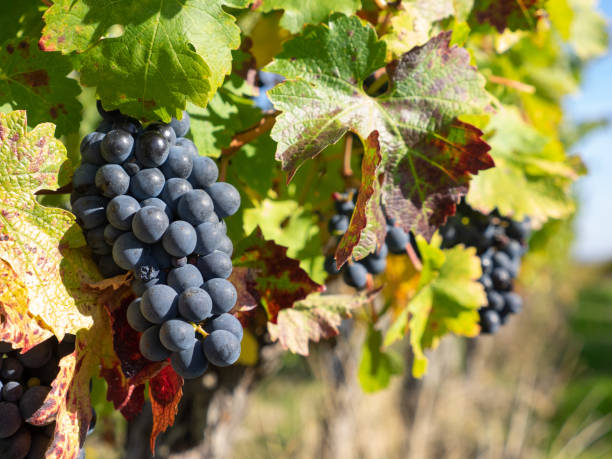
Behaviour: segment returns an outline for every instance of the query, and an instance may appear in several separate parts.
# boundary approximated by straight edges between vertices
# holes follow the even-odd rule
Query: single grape
[[[116,228],[110,223],[104,227],[103,232],[103,236],[104,240],[108,245],[112,246],[118,237],[125,232]]]
[[[219,218],[224,218],[232,215],[239,209],[241,201],[240,195],[234,186],[225,182],[216,182],[206,188],[206,192],[208,193],[214,204],[214,208],[215,212]]]
[[[155,324],[160,324],[177,316],[178,298],[176,291],[167,285],[157,284],[147,289],[142,296],[141,306],[140,306],[142,315],[149,321]]]
[[[173,117],[172,118],[169,124],[173,129],[177,137],[182,137],[187,134],[190,128],[190,117],[187,111],[183,111],[181,120],[179,120]]]
[[[161,169],[167,179],[174,178],[180,178],[187,179],[191,174],[193,167],[193,159],[189,152],[185,148],[178,146],[174,146],[170,148],[168,157]]]
[[[212,313],[216,315],[228,312],[233,308],[237,300],[237,292],[233,284],[225,279],[216,278],[206,281],[202,288],[208,293],[212,301],[213,306]]]
[[[229,277],[232,271],[232,260],[226,253],[216,250],[209,254],[197,259],[197,265],[203,277],[207,280],[214,278],[223,278],[225,279]]]
[[[83,163],[89,163],[97,165],[102,165],[106,163],[100,152],[100,145],[105,136],[104,133],[94,131],[84,137],[80,145],[81,159]]]
[[[365,267],[361,264],[357,263],[348,263],[342,268],[344,282],[348,285],[360,290],[364,289],[366,287],[367,279],[367,271]]]
[[[82,163],[75,171],[72,180],[72,185],[75,192],[80,193],[84,193],[88,192],[93,189],[96,185],[95,184],[96,174],[100,166],[94,164],[86,163]]]
[[[491,274],[491,278],[493,282],[494,288],[501,291],[509,291],[512,287],[512,278],[508,270],[501,268],[494,268]]]
[[[39,368],[46,364],[51,358],[55,350],[55,343],[53,339],[48,339],[34,347],[25,353],[21,354],[17,354],[17,358],[25,367],[34,369]]]
[[[334,255],[332,254],[333,255],[328,255],[325,259],[324,264],[324,268],[327,273],[331,275],[335,275],[339,274],[340,270],[337,267]]]
[[[228,313],[224,313],[219,315],[215,316],[205,324],[204,328],[207,333],[211,333],[217,330],[224,330],[229,332],[233,334],[240,342],[243,337],[243,329],[242,325],[238,319],[234,316]]]
[[[153,197],[144,200],[140,202],[140,207],[152,206],[157,207],[163,210],[166,214],[170,222],[173,220],[173,213],[169,206],[162,200],[158,198]]]
[[[106,217],[111,225],[118,230],[123,231],[130,231],[132,224],[132,220],[134,216],[141,208],[137,200],[130,196],[126,195],[121,195],[113,198],[108,204],[106,211]]]
[[[22,418],[27,422],[42,406],[46,398],[50,391],[50,388],[46,386],[35,386],[27,389],[19,400],[19,408]]]
[[[187,264],[184,266],[170,270],[167,280],[168,285],[174,289],[179,294],[191,287],[200,287],[204,282],[200,271],[193,264]]]
[[[176,141],[175,145],[184,148],[192,159],[195,161],[195,158],[199,157],[199,154],[197,148],[193,142],[189,139],[183,137],[179,137]],[[214,182],[216,180],[216,176],[215,178]]]
[[[169,147],[175,144],[177,136],[175,132],[169,124],[161,123],[157,123],[152,123],[147,126],[146,130],[151,132],[155,132],[162,136],[168,143]]]
[[[163,361],[171,356],[171,352],[163,346],[159,337],[160,325],[155,325],[146,330],[140,337],[139,345],[139,349],[142,355],[147,359],[151,361]]]
[[[113,122],[109,120],[104,120],[97,126],[96,131],[105,134],[112,130],[113,126]]]
[[[100,258],[97,264],[98,268],[100,272],[104,278],[108,278],[116,276],[126,272],[116,264],[112,256],[113,255],[105,255]]]
[[[8,381],[2,388],[2,392],[1,392],[3,400],[9,402],[17,402],[21,397],[24,391],[23,386],[19,382],[15,381]]]
[[[503,247],[504,252],[508,254],[512,260],[518,260],[523,254],[523,247],[519,241],[515,240],[510,240],[504,248]]]
[[[10,437],[18,431],[22,424],[22,419],[18,407],[14,403],[6,402],[0,402],[0,413],[3,413],[0,417],[0,439],[4,439]]]
[[[173,352],[179,352],[193,347],[195,343],[195,331],[192,325],[180,319],[172,319],[165,322],[161,325],[159,336],[162,343],[167,349]]]
[[[121,117],[115,120],[113,124],[113,129],[119,129],[129,133],[135,137],[139,136],[142,130],[142,125],[137,119],[130,117],[121,116]]]
[[[344,234],[347,230],[349,226],[349,219],[346,215],[336,214],[333,215],[328,224],[328,230],[330,234],[335,235],[340,235]]]
[[[478,281],[482,284],[485,289],[485,290],[489,290],[493,289],[493,282],[491,278],[488,274],[483,274],[479,279]]]
[[[216,164],[211,158],[204,156],[197,156],[197,150],[195,151],[196,155],[193,159],[193,163],[192,172],[189,178],[190,183],[197,188],[205,188],[214,184],[218,177],[218,168]]]
[[[123,163],[131,154],[134,144],[134,139],[130,133],[120,129],[114,129],[107,133],[101,143],[100,147],[101,155],[108,163],[119,164]]]
[[[179,178],[171,178],[165,182],[165,184],[161,192],[161,199],[171,208],[173,212],[176,212],[178,203],[181,197],[187,193],[192,190],[192,186],[187,180]]]
[[[487,308],[479,310],[481,328],[481,332],[487,334],[491,334],[497,332],[500,326],[500,318],[498,313],[494,310]]]
[[[386,243],[390,252],[394,254],[402,254],[406,253],[406,247],[409,242],[409,238],[402,228],[395,226],[390,226],[387,230],[387,234],[385,240]]]
[[[115,262],[118,266],[126,270],[132,270],[141,264],[148,255],[149,247],[135,237],[132,232],[127,232],[118,237],[113,247],[112,254]]]
[[[109,198],[124,194],[128,191],[130,182],[130,177],[120,165],[114,164],[106,164],[98,169],[95,178],[96,187],[101,191],[103,195]]]
[[[523,240],[527,239],[530,233],[531,229],[531,222],[527,219],[522,221],[516,221],[514,220],[510,221],[509,225],[506,229],[506,233],[510,238],[519,240]]]
[[[352,215],[355,208],[355,206],[352,201],[350,201],[341,200],[335,202],[335,208],[338,213],[339,214],[344,215],[348,218],[350,219]]]
[[[162,239],[162,243],[165,250],[171,255],[177,257],[187,256],[193,253],[196,245],[197,239],[195,230],[192,225],[184,221],[178,220],[171,223],[168,228]]]
[[[214,365],[220,367],[228,366],[236,362],[240,354],[240,342],[236,336],[225,330],[215,330],[204,340],[204,353],[208,361]]]
[[[96,105],[98,112],[100,115],[104,120],[113,122],[121,115],[120,110],[117,109],[108,111],[104,109],[102,105],[101,100],[97,100]]]
[[[509,271],[512,269],[513,265],[512,261],[509,256],[505,252],[501,251],[496,251],[493,256],[493,263],[494,267],[497,267],[509,270]]]
[[[9,357],[4,360],[2,366],[0,370],[0,374],[4,382],[5,381],[19,381],[23,375],[24,367],[15,357]]]
[[[106,217],[105,208],[108,202],[108,199],[100,196],[85,196],[76,200],[72,208],[73,211],[80,221],[81,225],[84,229],[91,229],[106,223]]]
[[[191,379],[196,378],[204,374],[208,367],[208,362],[204,354],[203,346],[201,341],[196,340],[193,347],[190,348],[183,351],[172,354],[171,360],[171,364],[174,370],[182,377],[186,379]]]
[[[132,177],[130,184],[130,192],[132,196],[138,200],[144,200],[153,197],[157,197],[163,190],[165,182],[165,178],[162,172],[156,168],[150,168],[148,169],[142,169]]]
[[[167,229],[169,225],[169,221],[168,217],[164,211],[158,207],[152,206],[147,206],[140,209],[134,216],[132,223],[132,230],[135,236],[144,243],[152,244],[160,240]]]
[[[206,255],[217,249],[225,236],[220,227],[217,223],[205,222],[198,225],[195,229],[197,240],[196,246],[194,252],[200,255]]]
[[[127,174],[131,177],[135,175],[141,170],[143,169],[142,165],[139,163],[135,156],[136,155],[131,155],[122,165],[123,168]]]
[[[101,255],[106,255],[110,254],[112,249],[111,245],[107,244],[104,235],[105,226],[100,226],[90,230],[86,232],[86,237],[87,245],[91,250],[94,254]]]
[[[233,246],[232,242],[230,238],[226,236],[222,236],[221,241],[218,246],[216,250],[226,253],[230,259],[233,253]]]
[[[494,290],[487,291],[487,301],[488,307],[498,312],[502,312],[504,305],[504,299],[501,294]]]
[[[519,313],[522,309],[523,303],[521,296],[514,292],[505,292],[502,294],[504,302],[504,310],[511,314],[515,314]]]
[[[186,289],[179,295],[178,302],[178,309],[180,316],[189,321],[196,322],[201,322],[210,316],[212,311],[212,301],[208,293],[203,289],[196,287],[191,287]]]
[[[135,151],[136,157],[145,167],[155,168],[164,164],[168,158],[170,146],[168,142],[159,132],[153,131],[146,131],[139,138]]]
[[[381,273],[385,271],[386,267],[386,258],[379,258],[369,255],[360,261],[370,274],[376,275]]]
[[[178,202],[177,209],[180,218],[194,226],[194,227],[206,221],[209,216],[213,213],[214,209],[213,202],[207,193],[203,190],[192,190],[182,195]]]

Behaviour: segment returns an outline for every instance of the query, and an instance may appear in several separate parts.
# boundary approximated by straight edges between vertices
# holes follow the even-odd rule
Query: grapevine
[[[550,229],[572,220],[576,206],[572,185],[586,170],[579,157],[569,154],[569,133],[581,131],[563,118],[563,98],[578,87],[584,65],[607,51],[605,20],[589,2],[559,0],[520,2],[494,0],[466,2],[366,1],[221,0],[108,4],[83,0],[44,1],[8,3],[0,20],[0,376],[0,457],[76,458],[85,456],[95,424],[113,425],[108,411],[119,411],[131,427],[150,409],[149,447],[152,454],[197,447],[193,438],[177,447],[183,413],[195,412],[193,426],[214,425],[213,398],[253,384],[284,351],[308,357],[310,350],[347,345],[361,358],[356,378],[366,392],[384,389],[400,371],[395,363],[396,348],[409,357],[411,377],[422,378],[438,344],[448,334],[482,343],[513,334],[514,314],[534,314],[525,279],[538,249],[557,236]],[[185,407],[179,404],[196,382],[207,389],[207,405]],[[213,449],[220,442],[199,439]]]

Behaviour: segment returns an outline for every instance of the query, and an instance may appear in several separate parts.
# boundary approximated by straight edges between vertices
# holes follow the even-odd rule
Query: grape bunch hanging
[[[22,459],[26,457],[35,459],[44,457],[55,431],[55,421],[44,425],[33,425],[31,418],[42,406],[51,389],[50,386],[59,372],[59,360],[74,351],[74,335],[67,335],[60,344],[54,337],[41,343],[24,353],[13,349],[9,342],[0,342],[0,458]],[[95,422],[95,412],[88,433],[92,432]]]
[[[406,254],[408,244],[415,244],[412,235],[405,232],[402,228],[395,226],[393,221],[387,217],[387,225],[385,241],[377,251],[358,261],[352,260],[343,265],[341,269],[337,269],[333,253],[326,257],[324,267],[327,273],[331,275],[336,275],[341,273],[346,284],[359,290],[367,288],[369,276],[380,274],[385,270],[389,253],[394,254]],[[354,211],[357,198],[357,190],[351,188],[344,193],[333,193],[335,208],[337,213],[333,215],[328,224],[328,230],[333,236],[340,237],[348,230],[350,220]]]
[[[513,282],[519,271],[522,257],[526,251],[526,242],[530,232],[529,220],[516,221],[501,216],[496,211],[485,215],[474,210],[463,202],[458,208],[456,215],[450,218],[441,229],[443,240],[443,247],[449,248],[459,244],[475,247],[480,258],[483,275],[478,281],[484,286],[488,302],[479,309],[481,332],[488,334],[494,333],[507,321],[510,316],[521,311],[523,304],[521,296],[513,291]]]
[[[123,115],[118,111],[105,111],[98,101],[98,110],[104,119],[97,130],[85,136],[81,144],[82,163],[73,176],[73,210],[104,277],[110,277],[129,271],[133,274],[132,289],[137,298],[128,306],[127,319],[132,328],[141,333],[139,347],[142,355],[153,362],[169,359],[175,371],[185,378],[194,378],[203,374],[210,363],[220,367],[230,365],[238,359],[243,331],[240,323],[230,312],[237,300],[236,288],[226,279],[231,275],[233,245],[226,233],[225,218],[234,214],[240,206],[240,194],[230,183],[218,182],[218,168],[212,159],[200,155],[194,143],[185,137],[190,127],[190,118],[185,111],[181,120],[173,119],[169,124],[152,123],[144,128],[138,120]]]

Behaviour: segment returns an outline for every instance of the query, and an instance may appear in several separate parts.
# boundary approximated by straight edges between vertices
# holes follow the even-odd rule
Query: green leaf
[[[283,51],[266,69],[286,76],[289,80],[271,89],[268,93],[275,106],[283,112],[278,118],[271,135],[278,143],[276,156],[291,178],[302,162],[317,155],[327,146],[338,141],[346,132],[353,131],[365,140],[374,129],[379,132],[384,177],[382,200],[389,216],[395,219],[406,230],[412,230],[429,238],[446,217],[454,212],[455,204],[467,190],[471,175],[492,166],[493,162],[487,152],[489,147],[480,138],[481,132],[473,126],[457,121],[459,115],[481,112],[490,99],[484,88],[484,80],[469,63],[469,55],[464,49],[449,46],[450,34],[444,33],[404,55],[388,67],[390,89],[380,97],[371,97],[363,90],[362,81],[385,62],[385,43],[377,40],[375,31],[355,17],[349,18],[337,15],[325,26],[307,27],[302,35],[287,42]]]
[[[570,35],[570,43],[575,50],[577,55],[582,59],[591,59],[605,54],[608,48],[608,43],[609,39],[606,19],[599,12],[595,10],[596,0],[568,0],[574,12]]]
[[[397,354],[387,351],[382,351],[382,333],[374,328],[370,324],[366,339],[363,346],[362,356],[358,371],[358,379],[363,390],[369,393],[384,389],[389,385],[392,376],[403,372],[403,363],[401,359]]]
[[[394,320],[385,337],[385,347],[400,339],[410,330],[410,341],[414,355],[412,374],[416,377],[420,377],[426,372],[427,360],[424,353],[425,349],[436,347],[440,338],[450,332],[465,336],[476,336],[479,332],[477,309],[486,303],[486,297],[482,284],[476,281],[482,274],[479,259],[474,248],[467,248],[460,246],[444,250],[440,249],[441,237],[436,234],[429,245],[422,237],[417,236],[417,243],[423,265],[416,293],[406,306]]]
[[[55,190],[58,185],[58,173],[61,165],[66,159],[66,151],[61,142],[53,137],[54,127],[51,123],[41,124],[28,133],[26,114],[23,110],[6,114],[0,113],[0,257],[9,264],[27,290],[28,304],[24,306],[32,315],[41,319],[60,340],[67,333],[74,333],[81,328],[91,326],[90,310],[92,306],[92,297],[81,292],[81,284],[98,278],[99,274],[90,258],[77,247],[85,245],[83,235],[76,225],[73,215],[62,209],[42,207],[35,199],[34,192],[41,189]]]
[[[57,0],[44,15],[46,25],[39,45],[47,51],[75,52],[82,53],[79,60],[82,84],[95,87],[106,109],[119,108],[123,112],[141,119],[160,119],[168,122],[171,116],[180,116],[188,101],[204,107],[231,70],[231,51],[240,45],[240,34],[233,17],[222,10],[223,0],[198,1],[194,0],[145,0],[138,2],[116,2],[110,6],[104,2],[90,2],[83,0]],[[116,25],[122,25],[122,34],[116,37]]]
[[[256,125],[262,116],[262,111],[254,105],[252,100],[248,98],[249,93],[245,81],[233,74],[217,92],[204,109],[193,104],[188,104],[187,109],[191,118],[191,135],[201,155],[219,157],[223,149],[229,146],[235,134]]]
[[[295,303],[292,308],[280,310],[276,323],[268,322],[268,329],[272,341],[278,341],[284,349],[304,356],[308,356],[308,341],[318,342],[322,339],[329,339],[339,334],[338,328],[343,318],[351,317],[351,311],[364,305],[369,301],[365,296],[339,295],[322,295],[318,293],[314,293]]]
[[[579,175],[575,164],[565,154],[560,144],[543,135],[523,120],[518,110],[513,107],[500,107],[487,126],[488,141],[492,147],[491,152],[496,164],[496,168],[480,173],[473,181],[467,197],[468,204],[486,214],[497,208],[502,215],[521,221],[528,215],[537,227],[549,218],[565,218],[573,212],[575,207],[571,191],[571,184]]]
[[[72,64],[70,58],[57,53],[46,53],[39,50],[37,42],[29,38],[14,38],[6,41],[1,45],[0,54],[0,106],[7,104],[10,109],[27,109],[30,123],[33,126],[51,119],[57,124],[57,130],[60,135],[78,131],[81,118],[81,104],[77,99],[80,89],[77,81],[66,76],[72,71]]]
[[[337,268],[340,268],[351,256],[356,260],[362,259],[383,245],[386,234],[386,220],[380,204],[382,178],[378,169],[381,160],[380,147],[378,140],[378,132],[374,131],[366,140],[364,147],[364,152],[362,163],[361,183],[356,204],[347,230],[340,241],[335,255]]]
[[[361,0],[334,0],[333,2],[325,0],[264,0],[260,9],[264,12],[269,12],[275,10],[285,10],[280,22],[281,26],[293,33],[299,33],[305,24],[316,24],[325,21],[329,15],[335,12],[343,13],[347,15],[351,15],[361,8]]]

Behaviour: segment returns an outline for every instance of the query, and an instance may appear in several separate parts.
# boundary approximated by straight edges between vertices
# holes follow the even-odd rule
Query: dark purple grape
[[[187,111],[183,111],[181,120],[179,120],[173,117],[169,124],[173,129],[177,137],[182,137],[187,134],[190,128],[190,117]]]
[[[135,150],[136,158],[146,167],[155,168],[164,164],[168,157],[170,145],[165,137],[159,132],[146,130],[139,138]]]
[[[131,153],[134,145],[134,139],[130,133],[120,129],[114,129],[108,132],[102,141],[100,147],[102,157],[109,163],[116,164],[120,164],[127,160]]]
[[[181,376],[186,379],[191,379],[196,378],[204,374],[208,367],[208,362],[204,354],[202,342],[196,340],[193,347],[177,353],[172,354],[171,360],[171,364],[174,370]]]
[[[133,197],[138,200],[144,200],[149,198],[156,197],[161,193],[164,188],[165,182],[165,178],[162,172],[156,168],[150,168],[148,169],[144,169],[135,174],[131,179],[130,184],[130,192]]]
[[[165,360],[171,356],[171,352],[164,347],[160,340],[159,335],[160,326],[156,325],[149,328],[141,335],[139,343],[139,349],[142,355],[147,359],[151,361],[161,361]]]

